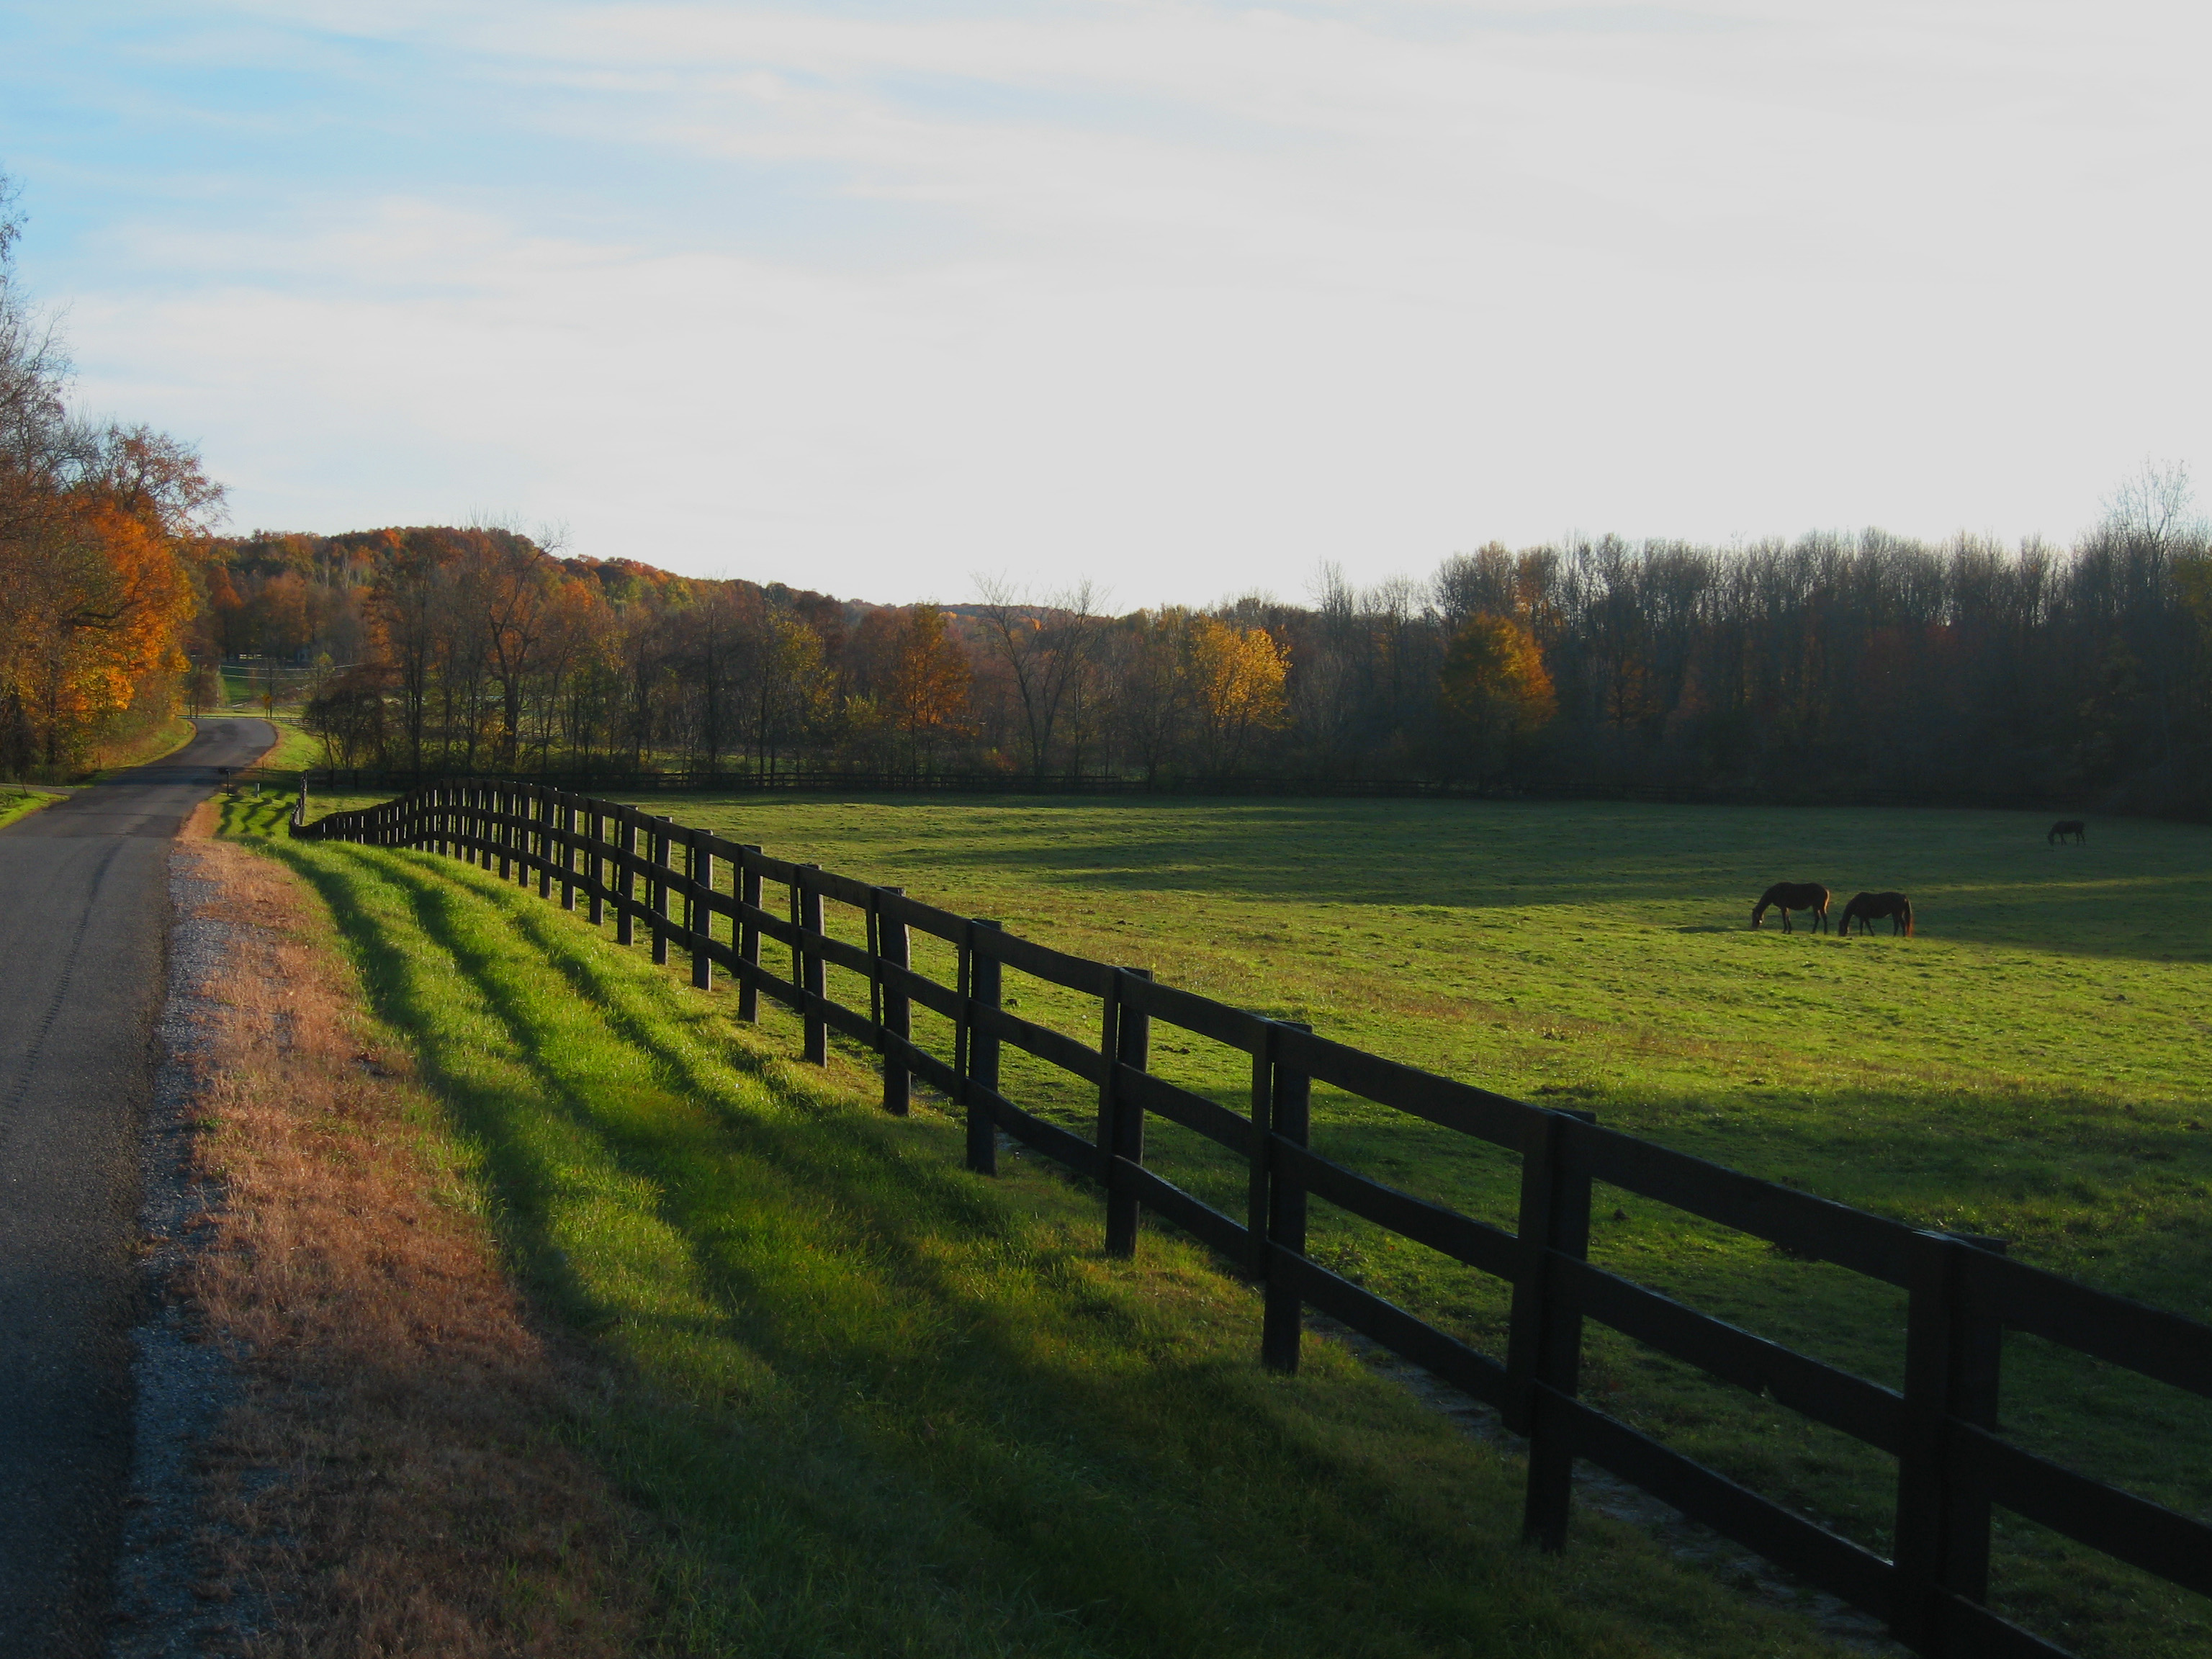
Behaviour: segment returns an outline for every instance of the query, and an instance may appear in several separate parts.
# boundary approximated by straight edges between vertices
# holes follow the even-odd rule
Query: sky
[[[0,1],[0,165],[21,187],[23,284],[64,314],[83,409],[155,423],[199,445],[240,532],[491,520],[559,537],[565,550],[895,602],[967,599],[982,574],[1045,595],[1087,576],[1123,608],[1262,590],[1300,599],[1325,562],[1364,584],[1477,547],[1606,532],[1716,542],[1875,526],[1905,535],[2075,536],[2145,459],[2212,465],[2204,203],[2212,176],[2211,10],[2178,3],[1949,0],[1486,5],[1419,0],[1232,5],[1194,0],[830,0],[813,4]]]

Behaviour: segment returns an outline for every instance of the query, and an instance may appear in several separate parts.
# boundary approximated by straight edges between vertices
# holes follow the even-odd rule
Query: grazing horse
[[[1853,896],[1844,907],[1838,928],[1839,934],[1847,938],[1856,920],[1863,933],[1870,932],[1870,921],[1885,917],[1891,919],[1893,936],[1899,933],[1910,938],[1913,933],[1913,910],[1908,897],[1901,892],[1890,891],[1878,893],[1861,892]]]
[[[1760,927],[1764,914],[1770,907],[1781,910],[1785,934],[1791,932],[1790,911],[1807,910],[1814,913],[1816,931],[1825,930],[1832,896],[1829,889],[1816,883],[1775,883],[1761,896],[1752,912],[1751,927]]]
[[[2063,820],[2053,823],[2047,834],[2047,844],[2056,844],[2070,838],[2077,843],[2086,843],[2086,822],[2080,820]]]

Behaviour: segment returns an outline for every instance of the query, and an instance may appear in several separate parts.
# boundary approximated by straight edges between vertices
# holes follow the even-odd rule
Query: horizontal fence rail
[[[1000,1132],[1102,1186],[1108,1253],[1131,1255],[1146,1209],[1200,1241],[1263,1288],[1262,1362],[1296,1370],[1305,1309],[1316,1309],[1490,1405],[1528,1443],[1524,1528],[1545,1548],[1563,1547],[1575,1461],[1590,1462],[1871,1615],[1912,1651],[1942,1659],[1986,1655],[2066,1656],[1987,1607],[1991,1510],[1997,1505],[2189,1590],[2212,1595],[2212,1527],[2015,1447],[1996,1432],[2002,1333],[2018,1331],[2212,1398],[2212,1328],[2008,1260],[1998,1242],[1921,1231],[1600,1127],[1588,1113],[1544,1109],[1368,1054],[1314,1033],[1008,933],[997,926],[617,803],[533,783],[477,779],[434,782],[380,805],[307,821],[303,793],[292,836],[453,855],[613,925],[622,945],[645,931],[656,963],[684,957],[696,988],[732,978],[740,1018],[755,1019],[763,994],[799,1017],[805,1058],[822,1063],[832,1030],[880,1055],[884,1108],[903,1115],[917,1079],[965,1113],[967,1166],[994,1175]],[[1904,1290],[1907,1298],[1904,1387],[1893,1390],[1770,1341],[1597,1267],[1587,1260],[1593,1185],[1601,1182]],[[1885,1559],[1650,1437],[1578,1396],[1586,1319],[1758,1394],[1897,1459],[1893,1559]],[[1310,1091],[1316,1081],[1493,1146],[1520,1158],[1519,1215],[1511,1232],[1376,1181],[1310,1149]],[[1317,1198],[1510,1286],[1506,1352],[1483,1353],[1314,1261],[1305,1250],[1309,1200]],[[1249,1167],[1243,1213],[1218,1210],[1145,1165],[1146,1120],[1161,1117],[1218,1143]],[[1152,1073],[1148,1056],[1156,1024],[1207,1039],[1249,1057],[1249,1105],[1237,1113]],[[1098,1118],[1089,1139],[1023,1108],[1001,1090],[1000,1059],[1011,1046],[1095,1087]],[[1096,1045],[1010,1012],[1000,991],[1008,968],[1095,1002]],[[951,945],[957,969],[949,985],[910,965],[915,933]],[[916,1006],[951,1023],[949,1056],[914,1040]],[[830,966],[866,980],[867,1006],[848,1006],[824,991]],[[826,930],[825,902],[858,914],[864,946]]]
[[[1310,775],[1133,777],[1097,775],[1050,775],[975,769],[927,773],[857,771],[796,765],[773,771],[690,768],[657,771],[637,769],[550,769],[532,775],[532,784],[587,793],[744,792],[1234,797],[1341,799],[1595,799],[1676,805],[1772,805],[1785,803],[1902,807],[1950,806],[1993,810],[2073,810],[2081,802],[2031,789],[1985,790],[1962,793],[1848,786],[1801,788],[1787,781],[1755,787],[1699,784],[1621,784],[1598,788],[1545,779],[1504,785],[1462,778],[1397,779]],[[331,767],[310,772],[310,787],[349,793],[410,789],[451,780],[434,770]]]

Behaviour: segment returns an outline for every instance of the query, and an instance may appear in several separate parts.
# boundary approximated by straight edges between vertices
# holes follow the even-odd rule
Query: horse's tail
[[[1914,933],[1914,921],[1912,907],[1910,899],[1905,899],[1902,905],[1902,916],[1905,935],[1911,938]]]

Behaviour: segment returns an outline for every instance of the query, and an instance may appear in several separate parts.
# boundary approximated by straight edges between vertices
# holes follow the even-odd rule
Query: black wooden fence
[[[614,921],[622,944],[647,930],[655,963],[680,953],[702,989],[719,969],[735,978],[740,1018],[755,1018],[763,994],[802,1018],[805,1059],[822,1062],[832,1029],[880,1054],[884,1108],[903,1114],[915,1079],[965,1109],[968,1167],[994,1174],[1000,1130],[1103,1187],[1108,1251],[1133,1251],[1140,1206],[1175,1224],[1265,1287],[1261,1359],[1281,1370],[1297,1367],[1304,1308],[1316,1308],[1492,1407],[1528,1442],[1525,1528],[1547,1549],[1563,1545],[1574,1460],[1587,1459],[1887,1624],[1902,1644],[1925,1656],[2059,1656],[2065,1652],[1988,1610],[1991,1507],[1996,1504],[2200,1595],[2212,1595],[2212,1527],[2017,1448],[1996,1431],[2002,1333],[2020,1330],[2201,1395],[2212,1396],[2212,1328],[2025,1266],[1973,1239],[1917,1230],[1601,1127],[1587,1114],[1543,1109],[1397,1063],[1113,966],[1071,956],[904,896],[615,803],[511,781],[439,782],[383,805],[307,822],[303,797],[292,835],[453,854]],[[1904,1387],[1897,1392],[1753,1335],[1589,1262],[1592,1182],[1600,1181],[1903,1289],[1909,1297]],[[1672,1449],[1577,1397],[1583,1321],[1592,1319],[1896,1457],[1894,1559],[1878,1555]],[[1309,1148],[1309,1094],[1317,1080],[1520,1155],[1518,1226],[1510,1232],[1371,1180]],[[1308,1200],[1316,1197],[1511,1285],[1510,1327],[1504,1359],[1479,1352],[1311,1260],[1305,1251]],[[1145,1125],[1153,1114],[1212,1139],[1249,1164],[1243,1214],[1218,1210],[1146,1167]],[[1249,1056],[1249,1109],[1237,1114],[1147,1069],[1156,1021]],[[1097,1133],[1087,1139],[1018,1105],[1000,1090],[1000,1048],[1008,1043],[1097,1088]],[[1000,997],[1005,967],[1080,994],[1099,1010],[1096,1048],[1007,1012]],[[953,946],[956,982],[941,983],[910,966],[910,929]],[[951,1022],[950,1059],[912,1040],[915,1004]],[[866,979],[868,1007],[847,1007],[823,990],[830,964]],[[865,922],[865,946],[824,930],[824,903],[851,907]],[[790,952],[787,975],[763,961],[764,940]]]
[[[1598,799],[1676,805],[1820,805],[1901,807],[1955,806],[2002,811],[2081,805],[2026,786],[1953,793],[1785,781],[1753,787],[1706,784],[1618,784],[1601,787],[1547,779],[1489,784],[1466,778],[1372,778],[1306,775],[1166,775],[1147,778],[1092,774],[1056,775],[975,769],[927,773],[861,771],[791,765],[772,772],[705,769],[562,770],[532,775],[530,781],[541,786],[589,793],[752,792],[1094,796],[1170,796],[1321,799]],[[308,774],[309,787],[353,793],[405,790],[459,780],[434,773],[390,769],[326,768]]]

